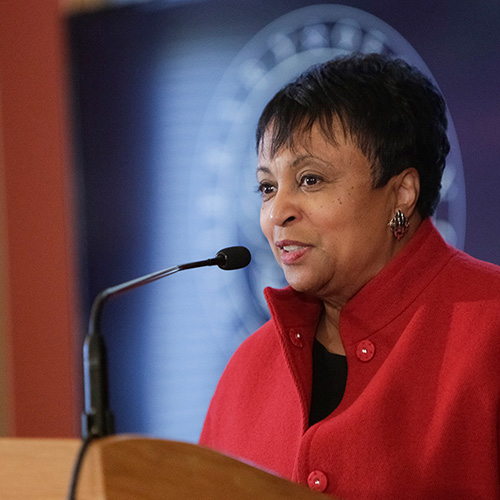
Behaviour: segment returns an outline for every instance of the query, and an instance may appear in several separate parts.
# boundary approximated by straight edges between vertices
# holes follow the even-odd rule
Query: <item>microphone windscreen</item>
[[[251,260],[251,254],[249,250],[245,247],[241,246],[236,246],[223,249],[218,252],[216,258],[222,261],[217,264],[221,269],[226,270],[233,270],[243,268],[249,264]]]

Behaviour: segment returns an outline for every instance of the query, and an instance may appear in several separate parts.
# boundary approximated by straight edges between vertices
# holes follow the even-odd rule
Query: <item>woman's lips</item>
[[[280,249],[280,256],[281,262],[285,265],[290,265],[296,263],[310,250],[311,246],[300,242],[283,240],[276,242],[276,246]]]

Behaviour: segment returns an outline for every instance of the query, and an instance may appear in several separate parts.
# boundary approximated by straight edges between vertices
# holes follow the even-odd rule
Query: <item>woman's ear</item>
[[[420,191],[420,179],[418,171],[414,168],[408,168],[394,178],[394,185],[396,200],[396,204],[395,211],[400,210],[404,213],[407,218],[409,218],[414,214]]]

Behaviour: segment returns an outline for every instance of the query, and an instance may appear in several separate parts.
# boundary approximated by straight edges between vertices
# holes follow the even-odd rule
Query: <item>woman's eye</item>
[[[263,182],[264,183],[260,183],[258,187],[258,191],[263,195],[267,195],[272,194],[274,190],[274,186],[272,184]]]
[[[314,175],[304,175],[301,179],[301,185],[308,186],[313,186],[317,185],[320,181],[321,180],[318,176]]]

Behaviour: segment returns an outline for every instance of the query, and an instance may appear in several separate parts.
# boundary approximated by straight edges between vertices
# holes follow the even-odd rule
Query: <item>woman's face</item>
[[[396,245],[387,224],[394,214],[397,204],[396,195],[392,180],[382,188],[372,189],[371,164],[359,149],[350,143],[341,143],[336,147],[325,139],[316,125],[303,141],[297,138],[293,150],[284,148],[271,159],[265,140],[258,157],[257,177],[262,197],[260,223],[277,261],[282,268],[289,284],[297,290],[309,293],[325,300],[332,300],[342,305],[382,269],[395,253]]]

